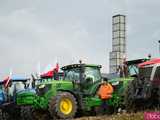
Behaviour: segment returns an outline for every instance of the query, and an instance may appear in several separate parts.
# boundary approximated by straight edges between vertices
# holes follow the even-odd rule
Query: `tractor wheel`
[[[0,120],[11,120],[13,118],[8,114],[9,113],[3,110],[0,110]]]
[[[77,111],[77,103],[75,98],[71,93],[67,92],[62,92],[60,93],[56,96],[51,98],[49,105],[49,111],[51,115],[53,118],[62,119],[69,119],[74,117]]]
[[[33,108],[32,108],[28,106],[23,106],[25,107],[21,107],[21,113],[20,111],[21,116],[21,120],[34,120],[33,112]]]
[[[128,86],[125,91],[124,101],[126,110],[129,112],[135,111],[136,109],[136,108],[135,105],[136,107],[135,103],[136,105],[134,98],[133,97],[135,93],[136,89],[136,83],[137,85],[136,81],[138,81],[136,79],[138,78],[133,79],[135,80],[130,81],[130,84],[129,82]]]

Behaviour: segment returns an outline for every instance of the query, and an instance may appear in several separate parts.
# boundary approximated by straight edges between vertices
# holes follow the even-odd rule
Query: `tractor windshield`
[[[74,68],[66,70],[64,72],[65,75],[64,78],[66,80],[71,80],[72,81],[81,79],[80,78],[80,69],[78,68]]]
[[[101,76],[100,71],[97,67],[86,67],[85,70],[85,78],[91,78],[93,81],[94,82],[101,80]]]
[[[132,65],[128,66],[128,71],[130,76],[137,75],[139,72],[138,67],[135,65]]]

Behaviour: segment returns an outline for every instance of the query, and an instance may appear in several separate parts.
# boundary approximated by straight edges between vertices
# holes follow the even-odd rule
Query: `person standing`
[[[105,78],[104,79],[102,82],[98,91],[98,95],[99,97],[102,101],[102,106],[101,106],[103,110],[103,113],[106,111],[108,106],[107,102],[111,97],[112,99],[113,88],[111,84],[107,82],[109,81],[107,80],[109,79]]]

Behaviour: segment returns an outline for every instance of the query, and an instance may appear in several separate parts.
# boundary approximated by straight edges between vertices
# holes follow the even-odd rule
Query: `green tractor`
[[[101,66],[99,65],[95,65],[85,64],[79,63],[81,64],[75,64],[69,65],[62,67],[63,73],[64,71],[64,79],[62,80],[57,80],[41,82],[40,83],[36,85],[36,95],[33,95],[32,98],[24,95],[26,93],[18,94],[17,99],[17,104],[20,105],[24,105],[28,104],[28,105],[32,104],[33,108],[38,111],[39,110],[48,111],[50,114],[52,118],[61,119],[68,119],[73,118],[78,114],[82,112],[88,112],[95,109],[97,107],[101,105],[101,100],[97,95],[97,91],[102,80],[101,74],[100,71]]]

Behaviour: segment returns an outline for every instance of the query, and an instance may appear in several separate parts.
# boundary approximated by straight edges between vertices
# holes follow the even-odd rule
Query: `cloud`
[[[103,64],[103,72],[107,72],[109,68],[109,52],[111,51],[112,29],[112,15],[117,14],[127,14],[127,30],[128,58],[132,58],[143,57],[150,53],[156,56],[157,50],[157,40],[159,40],[159,25],[160,17],[157,15],[159,10],[159,2],[155,0],[154,1],[136,0],[133,1],[129,0],[118,1],[120,0],[78,0],[47,0],[43,1],[35,0],[14,0],[12,1],[6,0],[0,2],[0,52],[1,56],[0,71],[0,76],[8,74],[11,67],[15,73],[27,73],[36,72],[38,62],[40,62],[42,69],[47,65],[52,63],[57,58],[61,65],[64,65],[76,62],[81,59],[87,63]]]
[[[105,22],[106,18],[104,9],[106,9],[103,4],[103,0],[98,4],[95,4],[89,6],[89,2],[83,5],[84,2],[79,2],[80,4],[76,2],[71,1],[65,5],[59,6],[53,5],[53,9],[45,5],[43,7],[43,2],[38,4],[34,9],[30,4],[27,6],[16,9],[15,6],[11,11],[6,14],[0,15],[0,34],[1,44],[0,53],[4,55],[1,59],[0,67],[2,72],[1,73],[7,74],[11,67],[15,73],[26,73],[35,72],[37,68],[36,67],[38,62],[41,61],[41,67],[44,68],[47,64],[51,64],[57,57],[61,65],[68,64],[72,62],[78,62],[79,59],[84,59],[85,62],[89,63],[101,64],[101,63],[105,64],[107,60],[103,58],[106,56],[107,58],[107,54],[105,56],[107,46],[105,39],[106,39],[106,34],[108,30],[106,28],[107,24]],[[56,2],[49,1],[50,4]],[[97,5],[100,8],[96,10]],[[105,65],[105,72],[107,66]],[[57,5],[61,5],[58,2]],[[51,11],[53,10],[53,15]],[[73,5],[69,4],[72,3]]]

